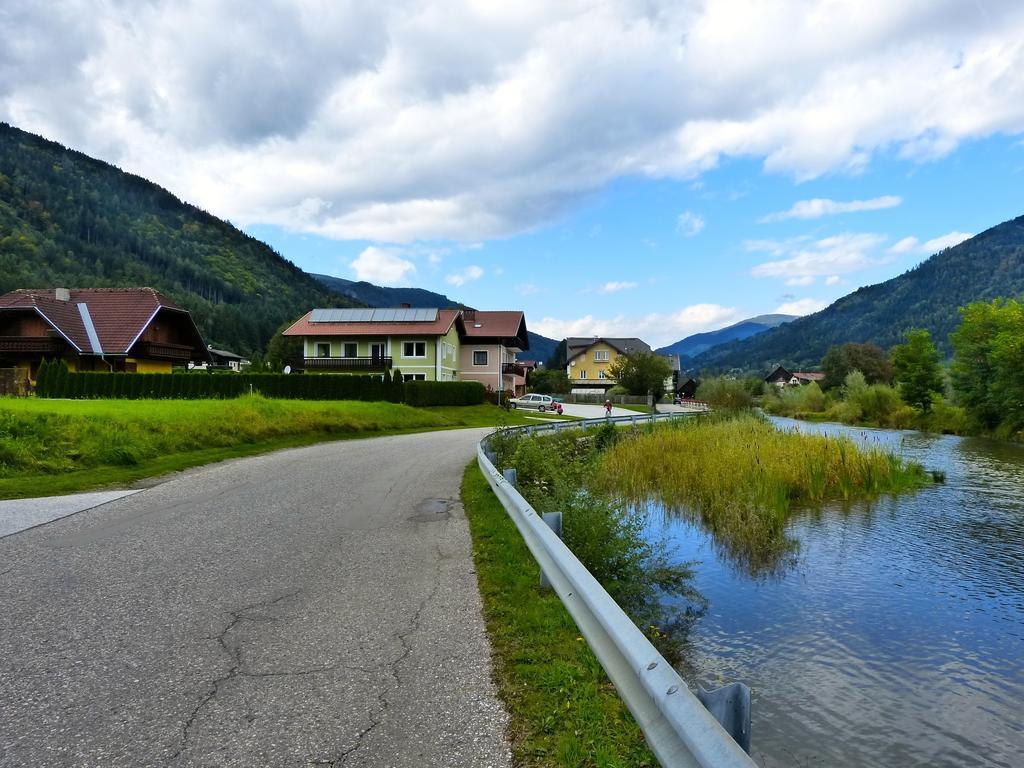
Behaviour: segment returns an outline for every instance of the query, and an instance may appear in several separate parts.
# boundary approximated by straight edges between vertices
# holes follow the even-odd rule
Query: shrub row
[[[44,361],[37,376],[36,395],[45,398],[84,399],[229,399],[252,393],[258,393],[270,398],[310,400],[349,400],[402,402],[417,406],[481,404],[484,399],[484,387],[476,382],[404,382],[398,370],[394,376],[330,375],[240,374],[184,373],[156,374],[71,372],[63,361],[50,362]]]

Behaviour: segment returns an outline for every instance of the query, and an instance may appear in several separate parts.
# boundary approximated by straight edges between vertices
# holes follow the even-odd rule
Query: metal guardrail
[[[693,768],[752,768],[756,765],[731,736],[688,688],[685,682],[517,490],[505,479],[491,461],[486,437],[477,447],[478,464],[494,492],[516,525],[541,569],[567,609],[645,735],[647,742],[662,766]],[[605,418],[516,428],[526,434],[567,429],[585,429],[606,424],[632,424],[668,420],[686,416],[680,412]]]

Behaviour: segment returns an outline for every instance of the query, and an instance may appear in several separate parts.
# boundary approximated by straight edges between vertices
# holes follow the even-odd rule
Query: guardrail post
[[[751,699],[749,687],[742,683],[737,682],[709,691],[698,685],[697,698],[733,738],[742,749],[749,754],[750,750]]]
[[[562,512],[542,513],[543,521],[555,534],[559,539],[562,539]],[[549,589],[553,586],[541,568],[540,579],[540,587]]]
[[[506,481],[514,488],[517,486],[517,473],[515,468],[505,468],[502,473]]]

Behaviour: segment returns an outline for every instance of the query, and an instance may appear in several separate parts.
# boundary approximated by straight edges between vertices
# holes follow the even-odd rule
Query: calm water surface
[[[993,441],[777,420],[778,424],[806,431],[847,434],[862,442],[885,447],[947,474],[946,482],[912,494],[846,508],[831,507],[797,516],[789,532],[801,543],[795,560],[771,576],[754,577],[728,559],[698,527],[654,505],[651,509],[651,527],[675,540],[681,559],[698,561],[697,586],[710,600],[710,608],[692,633],[692,679],[713,686],[726,681],[745,681],[753,690],[753,757],[762,766],[950,766],[1024,766],[1024,448]]]

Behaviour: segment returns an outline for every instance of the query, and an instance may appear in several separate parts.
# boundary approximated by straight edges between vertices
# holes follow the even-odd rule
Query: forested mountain
[[[154,183],[0,122],[0,294],[16,288],[153,286],[189,309],[208,342],[248,355],[263,350],[277,328],[316,306],[355,306],[355,301],[335,294],[263,243],[203,211],[182,201]]]
[[[416,308],[462,308],[467,306],[450,298],[445,295],[418,288],[396,288],[380,286],[364,281],[354,281],[332,276],[312,273],[311,275],[336,294],[348,297],[357,302],[370,307],[397,307],[404,303]]]
[[[450,298],[445,295],[418,288],[396,288],[380,286],[364,281],[354,281],[327,275],[313,274],[313,276],[334,292],[371,307],[396,307],[406,303],[415,308],[469,308],[465,305]],[[530,349],[524,352],[520,357],[527,360],[548,361],[558,345],[559,341],[528,331]],[[496,307],[493,309],[514,309],[514,307]]]
[[[998,297],[1018,297],[1024,293],[1024,215],[998,225],[958,245],[935,254],[915,268],[886,282],[862,288],[842,298],[818,313],[798,319],[752,338],[716,347],[693,359],[693,366],[710,369],[742,368],[760,370],[777,363],[798,368],[817,366],[829,347],[848,342],[871,342],[886,350],[901,342],[904,332],[913,328],[926,328],[941,351],[947,355],[951,352],[948,337],[959,321],[958,308],[973,301]]]
[[[793,315],[775,314],[767,314],[744,320],[727,327],[708,332],[694,334],[670,345],[656,350],[660,354],[677,354],[683,357],[694,357],[712,348],[731,341],[745,339],[759,334],[797,318]]]

